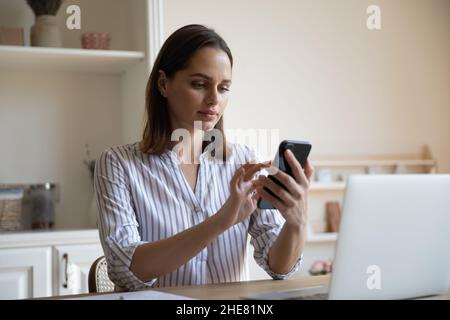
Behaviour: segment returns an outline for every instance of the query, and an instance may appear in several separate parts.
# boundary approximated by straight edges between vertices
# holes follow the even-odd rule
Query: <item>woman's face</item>
[[[213,128],[222,116],[228,101],[232,72],[230,60],[225,52],[221,50],[213,48],[205,47],[196,52],[192,57],[186,69],[177,71],[172,78],[168,79],[162,70],[159,74],[158,86],[162,95],[167,98],[172,127],[172,130],[179,128],[184,128],[192,132],[194,128],[194,121],[202,121],[202,130],[208,131]]]

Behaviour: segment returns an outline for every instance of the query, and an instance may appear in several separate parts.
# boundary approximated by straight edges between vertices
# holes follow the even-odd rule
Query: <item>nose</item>
[[[207,95],[205,98],[206,104],[209,106],[213,106],[218,104],[219,96],[219,94],[216,88],[212,88],[214,89],[209,90]]]

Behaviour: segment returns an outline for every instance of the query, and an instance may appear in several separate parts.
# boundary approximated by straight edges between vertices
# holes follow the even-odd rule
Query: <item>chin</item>
[[[208,131],[214,129],[214,126],[218,123],[214,122],[202,122],[202,130],[204,131]]]

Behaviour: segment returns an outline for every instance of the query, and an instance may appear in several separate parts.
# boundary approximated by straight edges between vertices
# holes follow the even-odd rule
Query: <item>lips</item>
[[[217,115],[218,113],[216,111],[212,110],[206,110],[202,111],[199,111],[199,113],[207,115]]]
[[[199,117],[203,120],[201,121],[206,121],[211,122],[209,121],[214,121],[216,120],[218,116],[218,112],[215,111],[210,109],[211,110],[208,110],[198,111]]]

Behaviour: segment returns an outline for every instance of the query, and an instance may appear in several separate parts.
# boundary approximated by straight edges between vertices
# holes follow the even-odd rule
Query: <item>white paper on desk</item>
[[[89,296],[77,298],[69,298],[65,300],[195,300],[189,297],[167,293],[159,291],[151,290],[144,290],[142,291],[129,292],[119,293],[115,293]]]

